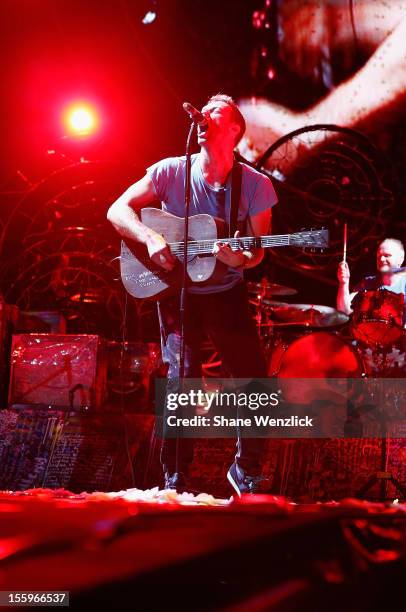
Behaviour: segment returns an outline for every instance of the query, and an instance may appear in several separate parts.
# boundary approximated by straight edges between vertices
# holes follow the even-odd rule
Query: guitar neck
[[[192,240],[188,242],[188,251],[189,255],[206,254],[212,254],[214,246],[216,242],[229,245],[231,249],[235,251],[240,250],[248,250],[254,248],[268,248],[284,246],[300,246],[304,240],[302,234],[310,235],[311,231],[305,233],[263,236],[255,237],[227,238],[222,239],[198,240]],[[184,246],[183,241],[168,244],[173,254],[182,255]]]

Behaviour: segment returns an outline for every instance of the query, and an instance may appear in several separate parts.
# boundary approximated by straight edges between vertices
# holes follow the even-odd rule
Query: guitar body
[[[134,297],[144,299],[160,299],[179,292],[182,279],[182,256],[179,260],[173,271],[168,272],[151,260],[145,245],[136,242],[122,241],[120,265],[122,281],[127,291]],[[163,236],[168,244],[182,242],[184,237],[184,219],[156,208],[144,208],[141,212],[141,222]],[[206,254],[192,255],[188,257],[187,270],[190,281],[203,284],[210,279],[213,283],[223,272],[226,267],[216,260],[214,256]],[[226,227],[225,223],[206,214],[199,214],[189,218],[189,240],[214,240],[223,235]]]

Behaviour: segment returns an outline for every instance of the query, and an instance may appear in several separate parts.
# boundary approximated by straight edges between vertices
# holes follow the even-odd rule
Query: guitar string
[[[215,239],[196,241],[190,241],[188,244],[188,251],[193,250],[200,251],[208,249],[211,250],[216,242],[219,242],[225,244],[230,244],[230,246],[238,248],[241,244],[245,247],[251,246],[256,240],[255,238],[246,238],[244,239],[227,239],[213,240]],[[261,242],[263,245],[289,242],[289,239],[280,240],[276,240],[262,239]],[[183,243],[173,243],[169,245],[172,251],[178,251],[183,252]]]
[[[188,254],[211,253],[215,243],[218,242],[229,245],[237,250],[241,246],[247,248],[260,239],[260,243],[262,247],[271,246],[295,245],[295,243],[299,243],[299,246],[303,246],[303,242],[309,239],[310,235],[306,235],[300,234],[299,236],[291,235],[272,237],[246,237],[239,239],[222,239],[216,240],[212,239],[196,241],[190,241],[188,244]],[[178,242],[167,245],[170,247],[173,254],[183,254],[183,242]],[[311,242],[310,246],[316,247],[318,243]]]
[[[212,248],[188,248],[188,255],[207,254],[211,254],[213,250],[214,244]],[[171,249],[171,252],[176,255],[182,255],[184,251],[183,248],[178,248],[176,249]],[[260,248],[276,246],[285,246],[281,243],[275,244],[266,244],[262,243]],[[286,246],[303,246],[303,244],[294,245],[296,243],[286,243]],[[311,247],[314,248],[318,245],[310,244],[306,246],[309,248]],[[231,250],[236,251],[240,249],[237,247]]]

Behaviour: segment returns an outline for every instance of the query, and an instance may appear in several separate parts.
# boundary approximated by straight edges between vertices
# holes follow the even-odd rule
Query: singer
[[[197,136],[200,152],[192,156],[190,215],[206,213],[229,222],[231,201],[238,206],[238,230],[247,235],[258,236],[271,233],[271,209],[278,201],[270,179],[243,163],[239,164],[234,159],[234,150],[245,131],[245,121],[235,102],[227,95],[216,95],[199,111],[188,103],[184,103],[184,109],[198,126]],[[222,280],[188,288],[187,314],[185,324],[185,377],[201,378],[200,346],[205,333],[210,337],[220,355],[227,374],[235,378],[264,378],[267,374],[265,361],[249,307],[247,294],[243,278],[243,270],[258,265],[263,257],[263,249],[254,249],[250,252],[232,251],[228,245],[215,243],[214,256],[227,267]],[[152,260],[167,271],[173,269],[176,261],[163,237],[142,223],[138,215],[141,209],[159,199],[164,211],[183,217],[185,157],[171,157],[157,162],[148,168],[144,177],[127,189],[111,206],[107,217],[121,236],[144,243]],[[169,297],[158,304],[163,359],[168,365],[168,392],[178,392],[180,331],[179,327],[179,297]],[[235,459],[226,476],[237,494],[257,492],[261,487],[260,439],[238,439]],[[188,490],[188,470],[193,458],[193,445],[190,439],[165,439],[162,444],[161,457],[166,488],[174,488],[179,492]],[[235,192],[231,199],[232,178]],[[240,173],[240,182],[234,179]]]

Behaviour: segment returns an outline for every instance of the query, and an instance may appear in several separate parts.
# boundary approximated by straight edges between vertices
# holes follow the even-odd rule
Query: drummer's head
[[[392,268],[396,268],[401,267],[405,257],[405,252],[403,244],[400,240],[392,238],[387,238],[379,244],[377,252],[377,267],[378,271],[383,272],[389,271]]]

